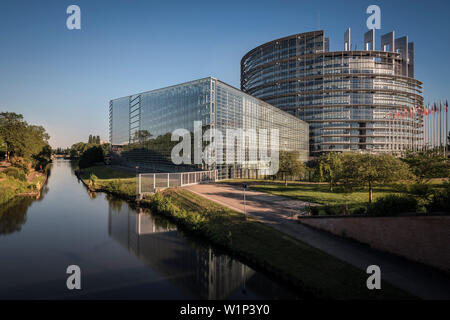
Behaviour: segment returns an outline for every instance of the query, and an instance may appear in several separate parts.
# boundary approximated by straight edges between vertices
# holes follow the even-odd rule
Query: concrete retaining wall
[[[403,217],[303,217],[299,218],[300,222],[307,225],[330,232],[335,235],[347,237],[369,245],[379,250],[388,252],[450,272],[450,216],[405,216]]]

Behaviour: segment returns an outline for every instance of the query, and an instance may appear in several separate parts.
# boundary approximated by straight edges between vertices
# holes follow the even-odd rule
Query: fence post
[[[141,174],[139,174],[139,176],[137,177],[139,177],[138,181],[139,185],[139,190],[138,188],[139,192],[139,197],[141,194]]]
[[[181,179],[180,186],[183,186],[183,173],[179,174],[181,175]]]
[[[156,190],[156,174],[153,174],[153,182],[154,190]]]
[[[170,186],[170,179],[169,175],[171,174],[167,173],[167,185],[168,189]]]

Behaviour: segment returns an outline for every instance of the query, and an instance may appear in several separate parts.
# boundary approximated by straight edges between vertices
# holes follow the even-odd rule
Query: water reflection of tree
[[[106,198],[108,201],[110,208],[116,211],[121,211],[122,207],[122,206],[125,202],[126,201],[116,198],[113,196],[109,194],[106,194]]]
[[[26,222],[26,214],[29,207],[33,202],[35,200],[31,197],[26,197],[22,198],[16,198],[0,206],[0,235],[4,235],[22,231],[21,230],[21,226]]]
[[[29,208],[33,202],[38,201],[42,201],[49,190],[48,186],[45,184],[40,193],[37,197],[17,197],[1,205],[0,206],[0,235],[13,233],[21,231],[21,227],[26,221],[26,215]]]

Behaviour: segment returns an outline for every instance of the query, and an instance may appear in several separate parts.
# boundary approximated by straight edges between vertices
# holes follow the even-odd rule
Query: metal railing
[[[138,174],[137,179],[137,192],[139,196],[146,193],[152,193],[158,190],[174,187],[180,187],[200,183],[213,182],[217,180],[217,170],[212,170],[210,171],[182,172],[172,173],[144,173]]]

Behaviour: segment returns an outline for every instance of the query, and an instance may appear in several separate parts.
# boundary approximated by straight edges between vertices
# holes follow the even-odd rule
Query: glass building
[[[388,152],[396,155],[407,149],[417,149],[423,144],[422,133],[423,121],[419,109],[423,104],[422,83],[414,78],[414,44],[408,41],[408,36],[396,39],[393,31],[381,37],[381,50],[375,50],[375,38],[373,29],[365,34],[363,50],[352,49],[350,28],[344,35],[344,51],[329,51],[329,39],[325,37],[324,30],[297,34],[268,42],[249,51],[241,60],[241,90],[267,102],[308,122],[310,126],[310,152],[313,157],[328,151]]]
[[[147,167],[162,171],[198,169],[212,170],[217,169],[219,179],[238,177],[255,177],[266,174],[269,164],[260,159],[258,148],[264,137],[270,150],[271,141],[270,130],[277,129],[279,138],[279,150],[298,152],[301,160],[306,161],[308,157],[309,128],[307,123],[290,114],[268,104],[214,78],[211,77],[111,100],[109,109],[110,139],[112,149],[121,160],[138,164],[143,168]],[[235,138],[228,140],[226,136],[227,129],[241,129],[247,132],[255,129],[256,137],[251,135],[244,137],[244,146],[242,150],[236,150],[235,157],[241,152],[244,161],[205,163],[194,165],[194,154],[190,155],[192,166],[184,164],[176,168],[171,160],[172,148],[180,142],[171,140],[172,132],[180,128],[188,130],[193,137],[195,132],[194,121],[201,121],[201,128],[203,135],[209,128],[223,132],[223,143],[216,145],[217,149],[212,152],[212,157],[221,154],[226,155],[228,145],[235,144]],[[266,136],[258,135],[267,130]],[[204,141],[202,148],[206,146]]]

